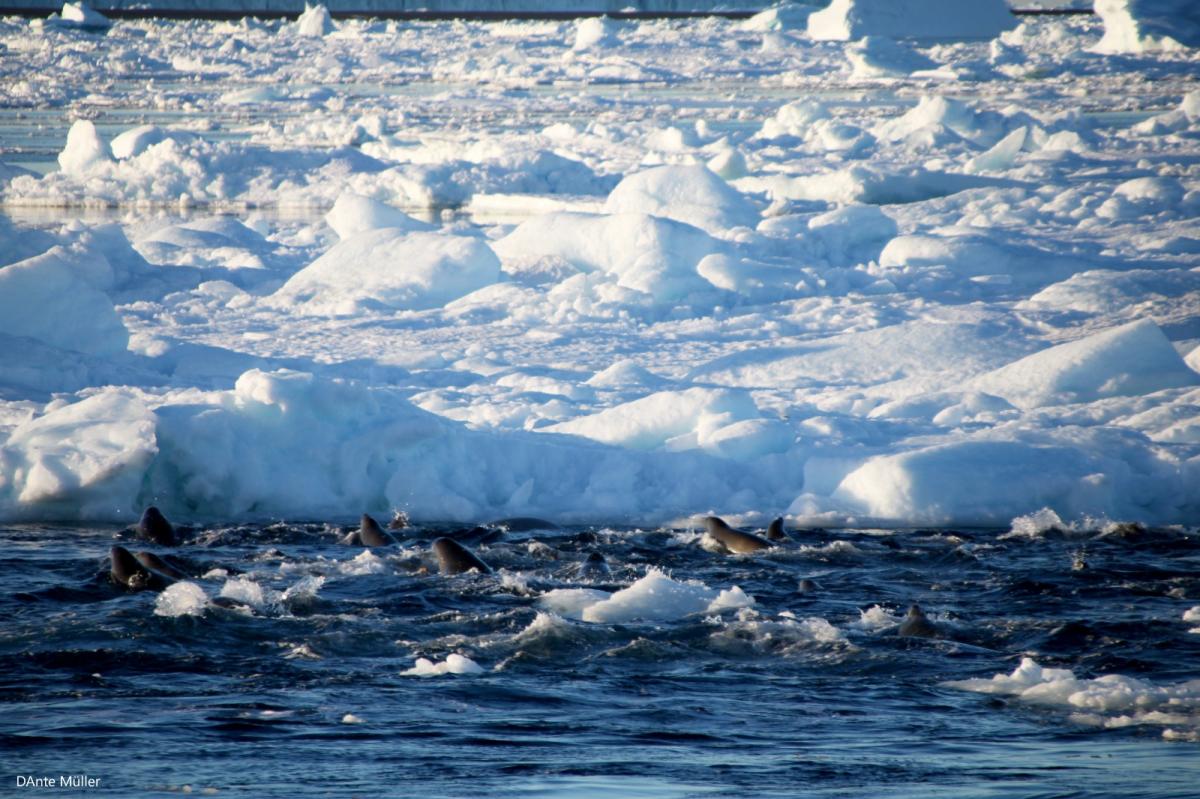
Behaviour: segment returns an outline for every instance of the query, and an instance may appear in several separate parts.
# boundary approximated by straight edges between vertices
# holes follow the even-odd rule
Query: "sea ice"
[[[1104,35],[1095,49],[1099,52],[1114,53],[1180,49],[1200,46],[1200,7],[1190,0],[1096,0],[1094,7],[1095,13],[1100,16],[1104,26]]]
[[[321,37],[331,33],[336,29],[326,6],[322,4],[312,5],[306,3],[304,11],[296,21],[296,34],[305,37]]]
[[[412,232],[390,227],[366,231],[337,244],[321,257],[297,273],[273,296],[272,301],[281,305],[291,305],[309,314],[353,314],[364,305],[402,309],[421,309],[438,307],[500,279],[500,262],[490,248],[477,238],[428,232]]]
[[[1188,368],[1157,325],[1152,320],[1142,320],[1043,350],[977,378],[971,383],[975,388],[1004,398],[1018,407],[1026,409],[1069,402],[1086,402],[1113,396],[1142,395],[1170,388],[1197,385],[1200,381],[1200,375]]]
[[[1015,26],[1016,22],[1003,0],[977,0],[968,6],[951,0],[835,0],[827,7],[808,16],[807,35],[816,40],[854,40],[868,35],[933,39],[993,38],[1003,31]]]
[[[606,201],[604,211],[611,214],[646,214],[672,219],[695,226],[715,235],[739,226],[754,227],[759,222],[759,214],[753,205],[737,191],[703,166],[662,166],[628,176],[612,190]]]
[[[121,22],[100,36],[0,20],[1,70],[11,110],[61,108],[73,123],[43,129],[45,157],[9,153],[0,175],[0,475],[0,518],[127,519],[150,500],[184,519],[341,518],[390,504],[423,519],[466,521],[531,514],[579,522],[663,522],[699,512],[792,513],[825,525],[888,521],[1009,524],[1045,509],[1069,527],[1099,517],[1190,524],[1200,508],[1200,332],[1197,327],[1200,193],[1193,164],[1200,121],[1195,51],[1149,49],[1158,8],[1182,37],[1191,12],[1180,4],[1122,3],[1139,25],[1132,56],[1098,55],[1099,25],[1078,16],[992,19],[988,32],[945,31],[970,17],[988,22],[993,6],[859,2],[780,6],[748,21],[423,23],[412,25],[344,19],[333,36],[299,37],[297,24]],[[835,42],[805,36],[833,22],[858,28]],[[125,108],[155,109],[154,125]]]

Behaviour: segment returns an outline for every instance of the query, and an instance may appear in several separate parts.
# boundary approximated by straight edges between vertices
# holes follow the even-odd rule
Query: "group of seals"
[[[481,574],[491,574],[493,569],[457,538],[489,543],[502,539],[505,530],[517,532],[560,529],[555,523],[546,520],[530,517],[517,517],[498,521],[486,527],[475,527],[456,533],[456,537],[440,536],[431,543],[431,550],[437,559],[440,574],[453,575],[476,571]],[[341,539],[341,543],[369,547],[382,547],[397,544],[396,539],[382,528],[371,515],[364,513],[361,517],[359,529],[352,532]],[[601,563],[607,568],[600,555]],[[408,523],[404,517],[404,527]]]
[[[122,586],[131,590],[147,590],[162,591],[174,581],[162,574],[145,566],[141,561],[126,549],[120,546],[112,546],[110,553],[110,574],[113,581]]]
[[[175,581],[189,578],[184,571],[158,555],[144,551],[133,553],[121,546],[114,545],[110,552],[110,576],[113,582],[130,590],[163,590]],[[773,548],[779,543],[790,540],[784,530],[782,517],[774,519],[767,529],[765,538],[733,528],[718,516],[705,516],[704,521],[706,534],[726,552],[733,554],[750,554]],[[439,573],[450,576],[475,571],[482,575],[493,574],[492,568],[467,547],[453,538],[441,535],[431,543],[431,551],[437,557]],[[177,546],[179,541],[175,528],[155,506],[148,506],[135,529],[138,536],[161,546]],[[365,512],[361,517],[359,527],[341,539],[341,543],[369,547],[382,547],[396,544],[397,540]],[[941,633],[917,604],[912,604],[896,632],[901,637],[935,638]],[[603,554],[591,552],[578,568],[580,578],[593,579],[607,577],[611,571]],[[514,530],[557,529],[557,525],[540,519],[516,518],[498,524]],[[803,579],[800,590],[805,593],[816,590],[816,583]],[[397,529],[407,525],[407,519],[398,516],[391,526]],[[488,528],[475,528],[482,533],[477,537],[484,540],[495,531]]]
[[[176,580],[186,579],[187,575],[179,568],[152,552],[140,551],[135,554],[121,546],[113,546],[110,551],[110,578],[116,584],[131,590],[148,590],[161,591]],[[156,506],[148,506],[132,531],[140,538],[160,546],[173,547],[180,543],[177,531]]]
[[[749,554],[773,548],[778,543],[790,540],[783,528],[783,518],[776,518],[769,526],[765,538],[732,528],[721,518],[714,516],[705,516],[704,521],[707,536],[715,542],[729,554]],[[936,638],[941,636],[941,632],[925,614],[918,604],[912,604],[897,630],[897,635],[904,637],[925,638]],[[805,579],[800,582],[800,593],[809,593],[817,589],[817,585],[811,580]]]

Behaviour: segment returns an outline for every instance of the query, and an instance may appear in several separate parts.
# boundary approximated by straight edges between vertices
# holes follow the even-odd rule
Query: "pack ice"
[[[744,19],[413,23],[339,19],[314,6],[300,20],[175,23],[120,19],[104,30],[0,18],[7,109],[62,109],[73,122],[56,133],[54,162],[0,155],[0,333],[0,518],[128,520],[149,503],[181,519],[345,518],[397,509],[430,522],[533,515],[565,522],[661,523],[704,512],[823,525],[998,524],[1045,510],[1067,524],[1092,519],[1194,524],[1200,509],[1200,85],[1192,3],[1105,0],[1095,17],[1012,17],[1001,3],[835,1],[823,9],[793,3]],[[554,611],[623,620],[643,613],[636,593],[578,598]],[[718,594],[657,576],[684,614],[705,611]],[[121,117],[121,108],[158,108],[152,118]],[[456,669],[430,662],[414,674]],[[1029,685],[1069,679],[1047,672]]]

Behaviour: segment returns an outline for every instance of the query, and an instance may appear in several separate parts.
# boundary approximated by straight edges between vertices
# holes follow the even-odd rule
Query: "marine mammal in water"
[[[492,572],[491,568],[467,548],[450,538],[440,537],[433,541],[431,547],[438,560],[440,572],[445,575],[454,575],[475,569],[482,574],[488,574]]]
[[[583,562],[579,564],[578,573],[581,578],[592,579],[609,576],[611,572],[610,568],[605,558],[601,553],[593,551],[588,556]]]
[[[719,543],[730,552],[740,554],[748,554],[773,547],[770,542],[756,535],[737,530],[729,526],[724,520],[714,516],[707,516],[704,520],[706,531],[708,536]]]
[[[373,517],[365,513],[361,516],[359,529],[351,532],[341,539],[340,543],[353,546],[376,547],[388,546],[396,543],[394,537],[383,529]]]
[[[363,546],[372,547],[387,546],[395,543],[395,539],[381,527],[375,519],[365,512],[361,517],[360,522],[359,537]]]
[[[175,580],[186,580],[190,577],[178,568],[152,552],[140,551],[134,554],[135,558],[146,568],[153,572],[157,572],[165,576]]]
[[[147,568],[125,548],[118,546],[113,546],[110,551],[110,575],[112,580],[118,584],[132,590],[148,590],[161,591],[171,584],[171,580],[161,574]]]
[[[913,604],[909,608],[897,631],[898,635],[906,637],[918,637],[933,638],[939,636],[939,632],[932,622],[927,617],[919,605]]]
[[[772,542],[783,542],[791,540],[784,529],[783,517],[777,517],[770,524],[766,532],[766,538]]]
[[[490,523],[488,527],[499,527],[511,532],[526,532],[540,530],[556,530],[560,529],[559,525],[551,521],[534,517],[512,517],[498,520]]]
[[[151,505],[145,509],[136,528],[138,536],[161,546],[175,546],[179,544],[175,529],[156,506]]]

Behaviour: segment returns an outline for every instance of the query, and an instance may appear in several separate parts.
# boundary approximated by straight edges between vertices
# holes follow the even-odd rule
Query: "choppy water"
[[[358,796],[670,797],[711,796],[1196,797],[1200,791],[1200,705],[1186,689],[1167,700],[1161,690],[1200,678],[1200,636],[1182,615],[1200,602],[1200,536],[1192,532],[1131,530],[1000,539],[1000,531],[805,531],[766,555],[729,557],[704,551],[693,532],[604,529],[515,532],[475,550],[498,571],[494,576],[422,574],[433,529],[404,530],[402,546],[370,555],[336,542],[348,527],[281,525],[199,529],[175,553],[206,578],[194,580],[207,597],[184,616],[154,593],[121,591],[100,575],[119,530],[24,526],[0,529],[0,795],[32,795],[17,785],[18,775],[83,774],[102,780],[97,790],[34,790],[39,795],[153,796],[187,790],[239,797]],[[554,589],[618,590],[644,577],[652,566],[719,591],[737,585],[756,600],[753,610],[731,609],[650,621],[587,622],[548,615],[542,596]],[[1125,709],[1092,711],[960,690],[944,682],[1012,673],[1023,655],[1086,679],[1116,673],[1142,681],[1146,695]],[[902,638],[874,605],[898,614],[913,600],[922,603],[945,636],[939,640]],[[472,659],[482,674],[404,675],[421,656],[437,663],[456,653]],[[576,567],[591,550],[602,552],[613,566],[609,577],[581,581]],[[672,616],[669,598],[642,597],[642,614]]]

